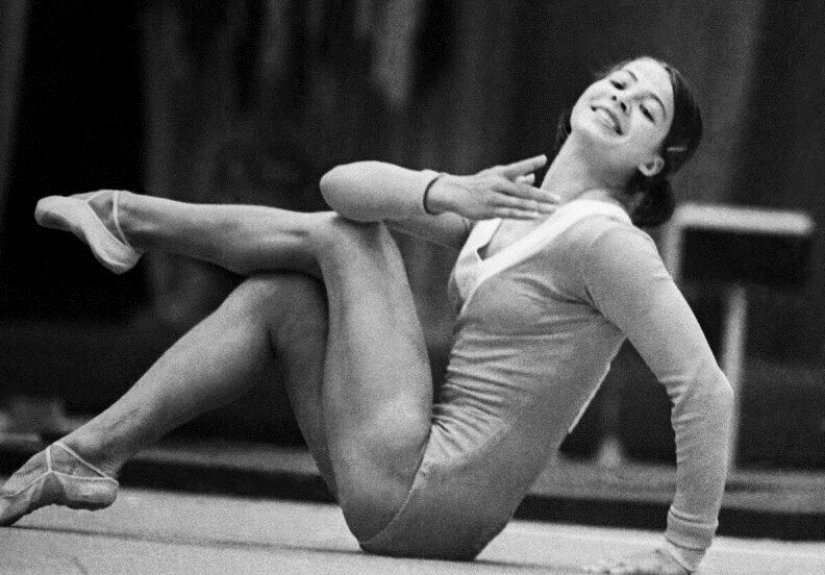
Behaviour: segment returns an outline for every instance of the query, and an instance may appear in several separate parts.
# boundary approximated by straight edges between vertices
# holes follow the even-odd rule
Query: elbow
[[[711,412],[716,414],[715,417],[720,423],[725,422],[729,423],[733,420],[735,405],[735,396],[732,387],[722,372],[720,371],[715,385],[707,391],[707,398],[705,402]]]
[[[347,165],[340,165],[334,167],[323,175],[320,181],[319,185],[322,196],[325,200],[332,208],[337,210],[344,191],[347,187],[348,172]]]
[[[338,165],[324,174],[318,184],[323,198],[332,209],[340,215],[346,218],[357,221],[369,221],[369,214],[364,210],[369,196],[365,191],[363,161],[357,163]]]

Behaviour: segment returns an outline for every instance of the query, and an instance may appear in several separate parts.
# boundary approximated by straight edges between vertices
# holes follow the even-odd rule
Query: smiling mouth
[[[608,126],[613,129],[613,131],[619,135],[623,134],[620,123],[614,113],[605,107],[597,106],[590,107],[602,120]]]

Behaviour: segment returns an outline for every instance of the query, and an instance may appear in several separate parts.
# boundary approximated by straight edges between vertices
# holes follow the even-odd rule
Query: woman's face
[[[661,145],[669,131],[674,111],[672,86],[669,75],[662,65],[652,59],[639,59],[630,62],[589,86],[578,99],[571,113],[571,133],[588,148],[596,152],[594,158],[601,164],[601,168],[616,172],[623,177],[628,177],[638,169],[648,177],[657,173],[664,167],[664,161],[660,154]]]

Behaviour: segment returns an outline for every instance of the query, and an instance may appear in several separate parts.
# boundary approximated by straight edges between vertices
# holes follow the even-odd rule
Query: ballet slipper
[[[123,273],[134,267],[142,255],[141,251],[134,248],[127,240],[119,222],[119,190],[101,190],[97,192],[70,196],[51,196],[41,199],[37,204],[35,211],[35,219],[41,226],[71,232],[87,244],[95,257],[104,267],[117,274]],[[88,203],[96,196],[113,191],[112,214],[117,237],[110,231]]]
[[[109,506],[116,500],[119,482],[95,466],[86,461],[70,448],[61,442],[56,442],[34,456],[6,482],[0,491],[0,526],[11,525],[25,515],[41,507],[54,504],[66,506],[75,509],[95,510]],[[69,461],[54,461],[53,451],[57,447],[70,456]],[[67,472],[78,465],[93,475],[78,475]],[[64,454],[61,459],[66,459]]]

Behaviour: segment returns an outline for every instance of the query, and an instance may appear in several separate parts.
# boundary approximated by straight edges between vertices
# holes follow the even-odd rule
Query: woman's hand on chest
[[[555,195],[532,185],[535,179],[533,172],[546,163],[546,157],[539,156],[507,165],[490,168],[473,175],[463,176],[444,175],[435,182],[429,191],[426,202],[427,210],[431,213],[453,212],[474,221],[497,218],[532,219],[541,218],[555,211],[559,198]]]

